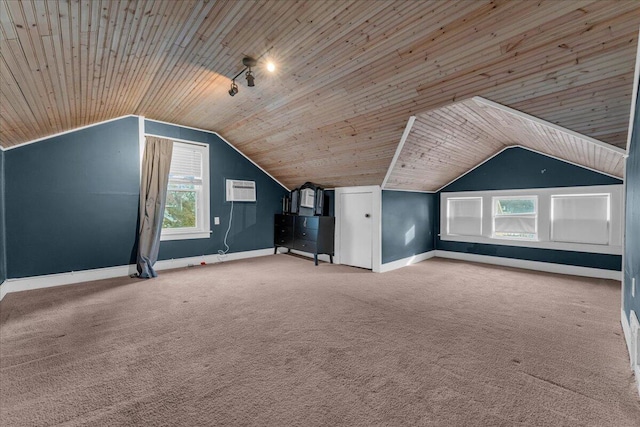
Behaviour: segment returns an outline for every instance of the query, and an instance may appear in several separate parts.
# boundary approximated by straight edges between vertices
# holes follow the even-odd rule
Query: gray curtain
[[[140,223],[137,262],[138,277],[145,278],[157,277],[157,273],[153,268],[158,256],[168,183],[172,155],[173,141],[161,138],[147,136],[143,157],[140,196]]]

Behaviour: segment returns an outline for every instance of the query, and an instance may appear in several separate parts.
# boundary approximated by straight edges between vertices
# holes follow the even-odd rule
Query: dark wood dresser
[[[276,214],[274,226],[274,253],[277,252],[278,247],[284,247],[314,254],[315,265],[318,265],[318,254],[325,254],[329,255],[331,263],[333,263],[335,218],[328,216],[304,216]]]

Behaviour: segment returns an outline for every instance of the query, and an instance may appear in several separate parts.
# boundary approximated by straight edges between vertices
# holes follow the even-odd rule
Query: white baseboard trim
[[[628,318],[625,313],[624,308],[621,308],[621,323],[624,335],[625,340],[629,354],[630,363],[633,364],[634,356],[632,352],[632,340],[631,329]]]
[[[497,265],[555,273],[588,277],[617,280],[622,281],[622,272],[618,271],[551,263],[500,257],[474,254],[440,250],[436,250],[436,257],[453,259],[492,264]]]
[[[436,250],[430,251],[415,255],[391,262],[382,264],[380,270],[381,274],[382,273],[394,270],[413,264],[429,259],[436,256]]]
[[[631,369],[633,370],[639,395],[640,395],[640,322],[634,310],[631,310],[629,320],[625,313],[624,309],[621,309],[621,322],[625,340],[626,342],[629,355]]]
[[[273,248],[268,248],[256,250],[232,253],[229,253],[223,256],[216,254],[182,258],[157,261],[154,267],[156,271],[199,265],[203,262],[209,264],[263,256],[273,255],[274,251]]]
[[[118,266],[38,276],[13,279],[7,279],[0,287],[0,302],[7,293],[67,285],[130,275],[136,272],[136,265]],[[264,256],[273,254],[273,248],[262,249],[228,254],[222,257],[217,254],[157,261],[154,267],[157,271],[199,265],[203,262],[208,264]]]

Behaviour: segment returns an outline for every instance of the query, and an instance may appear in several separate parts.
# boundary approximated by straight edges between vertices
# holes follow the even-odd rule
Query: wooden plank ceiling
[[[518,145],[621,178],[623,174],[625,150],[575,133],[479,97],[474,97],[416,116],[414,121],[393,165],[384,188],[429,191],[436,191],[479,164],[508,147]]]
[[[293,187],[307,181],[333,186],[382,184],[408,117],[479,95],[622,148],[626,141],[640,10],[639,1],[500,1],[342,1],[218,1],[4,0],[0,2],[1,71],[0,144],[6,148],[55,133],[128,114],[217,131],[287,186]],[[258,66],[255,87],[249,89],[241,76],[239,95],[229,97],[230,78],[240,70],[243,55],[257,56],[273,45],[270,55],[279,65],[276,74],[269,75]]]

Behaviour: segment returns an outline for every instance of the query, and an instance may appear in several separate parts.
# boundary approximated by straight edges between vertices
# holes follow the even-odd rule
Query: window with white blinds
[[[609,244],[610,234],[610,194],[578,194],[576,195],[551,195],[551,240],[558,242],[584,243],[604,245]]]
[[[622,251],[623,223],[623,185],[611,185],[498,190],[447,192],[440,193],[440,240],[445,241],[550,249],[620,255]]]
[[[467,198],[451,198],[447,199],[447,234],[457,236],[482,236],[482,197],[469,197]]]
[[[201,147],[193,145],[174,142],[170,172],[170,180],[176,182],[191,183],[201,185],[203,172],[203,159]]]
[[[532,240],[537,239],[537,197],[533,196],[518,196],[514,197],[493,197],[493,238],[516,239],[525,239]]]
[[[169,240],[203,238],[209,238],[210,215],[209,198],[209,164],[208,145],[193,144],[174,141],[167,193],[167,201],[164,214],[161,240]]]

